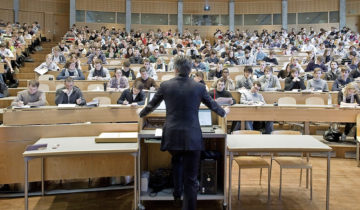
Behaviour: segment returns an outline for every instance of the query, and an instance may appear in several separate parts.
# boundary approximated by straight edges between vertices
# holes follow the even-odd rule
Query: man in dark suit
[[[176,77],[170,80],[163,82],[151,101],[148,104],[140,113],[140,117],[144,117],[155,109],[164,99],[166,106],[166,120],[163,128],[161,146],[162,151],[168,151],[172,156],[172,162],[174,181],[174,200],[179,200],[184,189],[183,210],[191,210],[196,209],[197,193],[197,178],[200,160],[200,151],[204,150],[202,135],[199,123],[198,114],[199,107],[201,102],[218,114],[224,117],[229,112],[229,108],[222,109],[208,94],[204,85],[196,82],[189,77],[192,62],[190,58],[185,56],[176,56],[174,63]]]

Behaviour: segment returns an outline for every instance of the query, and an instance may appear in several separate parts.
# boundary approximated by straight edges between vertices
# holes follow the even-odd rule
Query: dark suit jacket
[[[145,93],[142,91],[141,90],[135,98],[135,100],[134,101],[133,96],[132,89],[127,89],[123,91],[120,97],[117,102],[117,104],[123,104],[123,103],[125,100],[126,99],[129,103],[130,104],[137,101],[138,105],[144,105],[146,97],[145,98]]]
[[[163,130],[161,146],[161,151],[170,150],[203,150],[204,148],[198,116],[199,107],[201,102],[219,115],[224,116],[225,112],[208,94],[204,85],[196,82],[190,78],[178,76],[170,80],[163,82],[151,101],[148,104],[140,113],[140,117],[144,117],[151,112],[164,100],[166,105],[166,121]]]

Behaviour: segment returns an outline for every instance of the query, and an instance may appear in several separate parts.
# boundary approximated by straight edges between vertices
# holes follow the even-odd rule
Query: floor
[[[267,203],[267,172],[264,171],[262,179],[262,185],[259,185],[259,169],[242,170],[242,177],[241,200],[237,201],[237,167],[234,163],[233,169],[232,204],[232,209],[254,209],[258,210],[265,209],[288,210],[304,209],[302,210],[317,209],[321,210],[325,208],[326,167],[326,158],[310,158],[313,165],[313,180],[314,184],[313,201],[309,200],[309,190],[305,188],[305,176],[303,176],[303,184],[299,188],[299,170],[285,170],[283,176],[283,185],[282,200],[278,200],[279,178],[279,167],[274,163],[271,185],[271,201]],[[29,209],[52,209],[56,210],[85,209],[90,210],[97,209],[101,210],[114,209],[128,210],[132,208],[132,190],[119,190],[115,191],[111,191],[84,193],[80,193],[57,195],[51,195],[42,197],[38,196],[29,198]],[[345,210],[360,209],[359,194],[360,196],[360,168],[356,166],[356,161],[352,159],[331,159],[331,180],[330,209],[341,210]],[[24,209],[24,198],[0,198],[0,209],[13,210]],[[157,210],[174,210],[180,208],[175,208],[172,202],[156,201],[144,203],[146,209]],[[222,209],[222,203],[217,201],[198,201],[198,210],[213,210]]]

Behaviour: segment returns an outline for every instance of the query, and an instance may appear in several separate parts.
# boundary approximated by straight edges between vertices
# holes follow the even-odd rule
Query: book
[[[26,151],[42,150],[43,150],[47,148],[47,144],[35,144],[33,145],[29,145],[26,147]]]
[[[138,133],[136,132],[103,132],[105,133],[101,133],[98,137],[95,138],[95,142],[98,143],[136,143],[138,139]]]

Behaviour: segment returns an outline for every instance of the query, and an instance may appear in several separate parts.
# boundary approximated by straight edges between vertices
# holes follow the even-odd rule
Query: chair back
[[[55,91],[56,90],[64,87],[64,84],[57,84],[56,87]]]
[[[323,99],[319,97],[308,97],[310,98],[306,98],[305,103],[307,105],[323,105],[325,104]]]
[[[241,135],[256,135],[263,134],[259,131],[255,130],[236,130],[238,131],[233,131],[232,134]]]
[[[55,81],[55,79],[54,75],[48,74],[43,74],[45,75],[40,75],[38,78],[38,80],[50,80],[51,77],[53,81],[54,79]]]
[[[104,87],[103,84],[92,84],[88,85],[88,86],[87,90],[90,91],[104,91]]]
[[[244,76],[240,74],[241,75],[236,75],[235,77],[235,81],[241,80],[240,79]]]
[[[99,100],[99,104],[102,105],[106,105],[111,104],[111,99],[108,97],[94,97],[96,98],[92,98],[94,99],[92,100],[97,99]]]
[[[291,104],[292,105],[296,105],[296,99],[293,97],[282,97],[278,99],[278,104],[281,105]]]
[[[301,132],[300,131],[286,130],[275,130],[274,132],[273,130],[271,134],[274,135],[301,135]]]
[[[39,88],[38,89],[44,92],[48,92],[50,89],[50,88],[48,84],[44,84],[40,83],[39,86]]]

